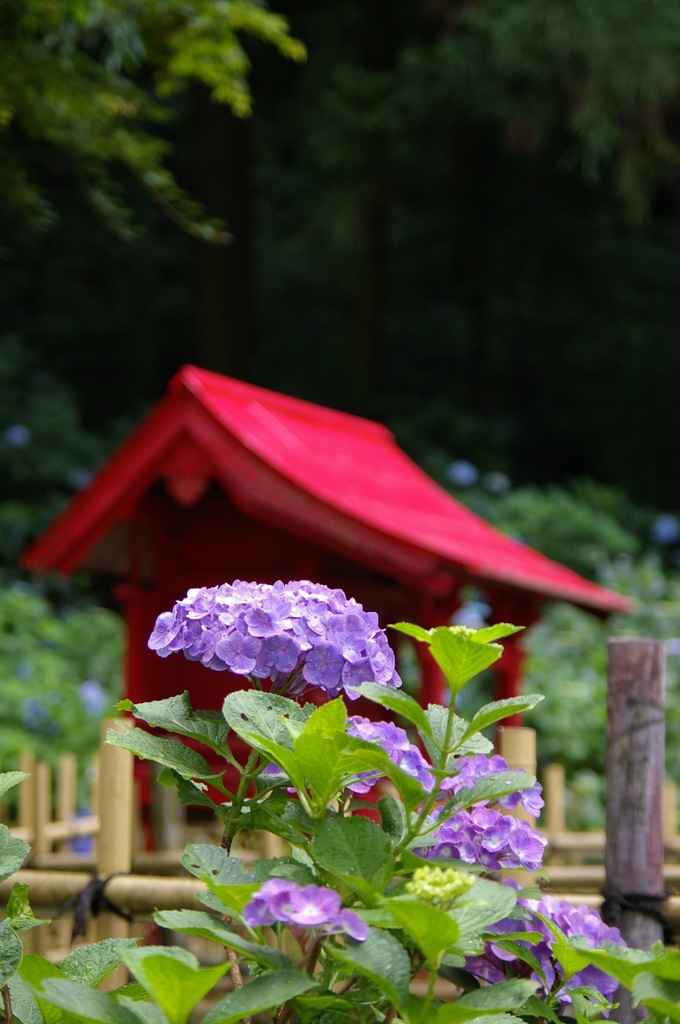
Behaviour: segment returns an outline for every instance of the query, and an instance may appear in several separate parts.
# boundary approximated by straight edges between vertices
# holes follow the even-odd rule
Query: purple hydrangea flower
[[[348,719],[347,731],[349,735],[377,744],[384,750],[392,761],[405,772],[419,780],[427,792],[431,791],[434,781],[429,765],[418,748],[409,741],[407,734],[403,729],[390,722],[372,722],[368,719],[358,716],[353,716]],[[367,772],[361,774],[360,779],[349,785],[349,789],[358,794],[366,794],[381,777],[379,772]]]
[[[456,774],[443,780],[440,785],[440,790],[456,793],[465,788],[472,788],[479,779],[490,774],[510,771],[509,765],[506,760],[498,754],[490,757],[483,754],[477,754],[463,757],[458,760]],[[499,798],[497,802],[507,808],[512,809],[519,803],[534,817],[538,817],[544,804],[542,797],[542,787],[537,781],[531,787]]]
[[[574,906],[570,902],[546,894],[539,900],[519,898],[517,904],[530,912],[529,919],[507,919],[491,926],[489,930],[498,934],[499,939],[509,932],[527,931],[540,932],[542,940],[523,943],[538,959],[545,976],[544,995],[555,990],[557,964],[552,955],[553,933],[535,912],[539,913],[555,923],[568,938],[585,937],[589,948],[600,947],[606,941],[622,946],[626,945],[618,929],[605,924],[598,913],[582,905]],[[513,975],[523,977],[527,975],[527,965],[512,954],[489,941],[483,954],[466,958],[466,969],[480,980],[493,983],[506,980]],[[598,968],[591,965],[576,974],[560,987],[558,983],[556,994],[560,1004],[567,1005],[571,1002],[570,989],[590,985],[610,1000],[618,986],[618,981]],[[544,985],[538,975],[532,972],[530,977]],[[519,888],[513,880],[506,880],[504,884]]]
[[[526,822],[485,806],[476,806],[470,811],[463,810],[444,821],[432,834],[435,843],[428,847],[415,850],[420,856],[430,859],[454,858],[470,864],[479,864],[488,870],[497,870],[503,868],[522,868],[528,871],[536,871],[541,867],[543,855],[548,840]]]
[[[293,926],[293,930],[301,928],[314,928],[326,934],[344,933],[357,941],[366,940],[370,929],[355,912],[342,908],[341,899],[336,890],[311,884],[303,887],[294,882],[283,879],[273,878],[264,883],[244,909],[243,918],[246,924],[251,927],[274,924],[280,922]]]
[[[278,692],[297,693],[306,686],[320,687],[332,698],[345,689],[348,697],[355,699],[357,694],[346,688],[364,681],[372,681],[398,688],[402,682],[395,668],[395,658],[375,613],[365,612],[362,605],[340,591],[307,581],[278,582],[272,585],[238,581],[216,587],[191,589],[170,611],[159,615],[147,645],[162,657],[181,650],[187,658],[219,671],[226,670],[255,679],[270,680]]]

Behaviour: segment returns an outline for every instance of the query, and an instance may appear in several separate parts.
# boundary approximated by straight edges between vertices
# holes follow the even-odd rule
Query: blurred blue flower
[[[445,470],[445,477],[451,484],[461,487],[470,487],[477,483],[479,476],[479,472],[476,466],[467,460],[460,459],[455,460],[448,464]]]
[[[456,611],[451,620],[454,625],[463,625],[475,629],[485,628],[488,624],[487,620],[492,610],[488,604],[480,601],[471,600],[466,602]]]
[[[680,536],[680,523],[675,515],[671,514],[661,514],[653,521],[650,531],[651,539],[656,543],[663,545],[671,544],[676,542]]]
[[[507,474],[499,471],[492,471],[484,476],[482,482],[485,489],[494,495],[499,497],[508,493],[512,486],[511,480]]]
[[[99,717],[109,703],[109,699],[105,691],[97,681],[89,680],[79,685],[79,694],[83,707],[87,714],[93,717]]]
[[[86,855],[92,853],[94,847],[93,836],[75,836],[70,839],[68,845],[70,850],[75,853]],[[80,818],[89,816],[92,812],[88,807],[80,807],[76,812],[75,818]]]
[[[3,432],[3,439],[6,444],[11,447],[23,447],[30,443],[32,436],[29,428],[22,424],[12,424]]]
[[[45,732],[46,728],[50,722],[51,716],[49,711],[37,697],[27,697],[22,700],[21,705],[21,710],[22,722],[25,728],[30,731],[41,732]]]
[[[93,475],[91,471],[83,467],[73,467],[67,471],[67,481],[74,490],[81,490],[89,484]]]

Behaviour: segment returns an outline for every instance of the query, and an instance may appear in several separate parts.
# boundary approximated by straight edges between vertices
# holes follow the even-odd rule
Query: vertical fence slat
[[[35,776],[36,758],[34,752],[25,749],[20,756],[20,770],[30,776],[21,785],[18,790],[18,814],[17,825],[23,829],[32,830],[34,824],[35,808]]]
[[[526,727],[499,726],[497,730],[497,746],[498,752],[507,762],[510,769],[523,769],[533,776],[536,774],[536,733],[534,729]],[[521,870],[504,869],[500,874],[502,878],[513,878],[523,886],[531,884],[534,876],[529,872]],[[504,813],[520,819],[526,820],[534,826],[535,820],[521,803],[511,810],[503,809]]]
[[[97,853],[97,873],[102,880],[115,873],[130,873],[132,862],[133,776],[133,755],[128,750],[106,744],[105,740],[107,729],[121,729],[122,724],[119,720],[109,719],[102,723],[102,740],[99,757],[98,811],[100,824]],[[97,919],[98,938],[125,938],[129,936],[129,922],[109,910],[100,913]],[[102,982],[102,988],[116,988],[127,980],[125,968],[118,968]]]
[[[662,641],[632,638],[616,638],[609,641],[608,656],[606,777],[607,785],[607,823],[605,857],[606,878],[604,914],[610,922],[618,924],[625,939],[632,946],[645,949],[663,937],[663,925],[653,914],[661,911],[664,892],[663,786],[664,782],[664,686],[665,646]],[[623,1024],[644,1018],[645,1010],[633,1010],[627,991],[619,990],[618,997],[621,1004],[613,1016]]]

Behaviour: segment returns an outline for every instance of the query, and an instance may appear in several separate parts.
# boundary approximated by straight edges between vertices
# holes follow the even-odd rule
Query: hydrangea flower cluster
[[[553,934],[543,920],[532,912],[538,912],[555,923],[568,938],[584,936],[589,947],[601,947],[604,942],[626,945],[618,929],[605,924],[598,913],[582,905],[574,906],[570,902],[545,894],[540,900],[518,898],[518,905],[527,909],[531,914],[526,920],[506,919],[492,926],[489,930],[498,933],[500,939],[505,933],[523,931],[538,932],[543,936],[539,943],[534,940],[521,943],[538,959],[545,976],[545,994],[554,990],[556,981],[555,960],[552,954]],[[481,980],[491,983],[507,980],[509,976],[526,976],[528,969],[525,963],[493,943],[488,943],[482,955],[466,958],[466,969]],[[600,991],[604,997],[611,1000],[618,986],[617,980],[591,964],[570,978],[568,982],[557,990],[557,998],[563,1005],[571,1002],[570,990],[582,986],[591,986]],[[503,883],[519,888],[512,879]],[[531,973],[532,978],[543,983],[536,973]]]
[[[361,716],[351,716],[347,722],[347,731],[350,735],[379,745],[396,765],[406,773],[419,780],[427,792],[431,792],[434,782],[434,777],[430,770],[430,766],[418,748],[410,742],[405,730],[389,722],[373,722]],[[380,772],[367,772],[362,774],[359,780],[346,787],[357,794],[365,794],[380,780]]]
[[[280,922],[301,928],[313,928],[328,934],[343,933],[357,941],[365,941],[371,929],[355,912],[342,907],[340,896],[335,890],[310,884],[303,887],[292,881],[274,878],[265,882],[244,908],[243,919],[249,927],[272,925]]]
[[[487,807],[475,806],[471,811],[463,810],[448,818],[432,835],[435,844],[414,851],[421,856],[430,859],[454,858],[469,864],[478,864],[489,870],[524,868],[529,871],[536,871],[541,867],[544,850],[547,844],[545,837],[533,829],[527,822]]]
[[[483,754],[477,754],[459,758],[457,765],[457,775],[444,779],[440,785],[440,790],[457,793],[464,788],[472,788],[479,779],[490,774],[509,771],[509,764],[500,754],[489,757]],[[496,802],[509,809],[515,808],[519,802],[534,817],[538,817],[544,804],[542,797],[542,786],[537,782],[529,788],[499,798]]]
[[[399,688],[401,680],[395,669],[395,657],[375,613],[365,611],[362,605],[338,590],[304,580],[269,584],[237,582],[192,590],[169,611],[159,615],[147,645],[163,657],[181,650],[187,658],[219,671],[225,670],[257,680],[270,680],[279,692],[295,693],[307,686],[322,688],[330,698],[345,690],[351,699],[357,696],[347,687],[368,681]]]

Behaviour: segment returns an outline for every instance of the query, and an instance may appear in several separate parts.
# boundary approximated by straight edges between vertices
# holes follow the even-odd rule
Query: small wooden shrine
[[[461,590],[472,585],[482,590],[496,620],[531,626],[546,600],[565,600],[601,615],[630,608],[625,598],[598,586],[490,526],[443,491],[402,452],[385,426],[186,365],[172,378],[166,394],[50,528],[25,552],[23,567],[37,573],[87,570],[108,578],[127,625],[127,695],[135,702],[169,696],[188,688],[196,707],[219,707],[229,686],[224,674],[213,673],[179,655],[162,661],[146,647],[157,614],[168,609],[191,588],[241,579],[263,581],[309,579],[340,588],[379,614],[382,625],[405,619],[427,627],[448,623],[462,601]],[[520,690],[522,647],[512,638],[497,666],[496,698],[511,696]],[[422,701],[440,698],[439,672],[429,658],[423,660]]]

